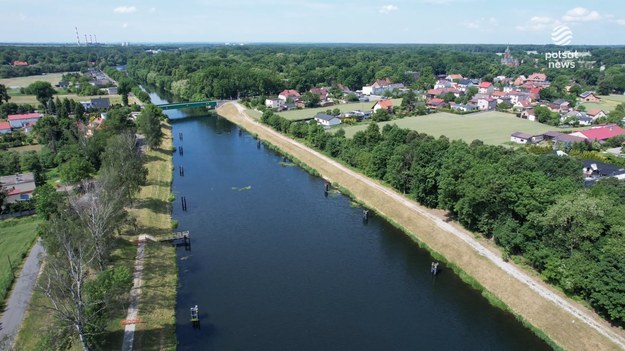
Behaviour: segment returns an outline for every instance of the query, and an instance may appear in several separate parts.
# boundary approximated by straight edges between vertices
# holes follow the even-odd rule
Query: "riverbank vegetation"
[[[0,257],[7,261],[1,265],[0,274],[0,306],[3,306],[14,279],[15,275],[19,274],[19,268],[23,260],[32,246],[38,232],[37,228],[41,221],[34,216],[10,219],[0,221]]]
[[[625,277],[620,262],[621,253],[619,248],[625,244],[621,230],[624,219],[618,214],[624,212],[625,185],[615,179],[604,179],[591,189],[583,188],[581,180],[581,162],[573,158],[564,158],[542,152],[534,153],[529,150],[512,150],[475,141],[470,144],[462,141],[451,141],[445,137],[437,138],[389,125],[380,130],[376,124],[370,124],[366,130],[358,132],[349,140],[341,130],[330,136],[318,125],[289,121],[267,111],[261,120],[275,129],[301,140],[361,171],[368,176],[382,180],[426,206],[445,210],[467,228],[494,240],[501,247],[505,256],[516,256],[540,272],[544,279],[556,285],[568,294],[581,297],[612,322],[621,325],[625,323],[625,306],[620,283]]]

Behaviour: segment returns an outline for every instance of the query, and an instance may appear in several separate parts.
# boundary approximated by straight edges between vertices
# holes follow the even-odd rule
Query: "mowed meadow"
[[[539,134],[554,130],[565,131],[574,129],[563,129],[515,117],[513,114],[492,111],[465,115],[458,115],[444,112],[421,116],[410,117],[379,123],[380,128],[387,124],[395,124],[400,127],[405,128],[438,137],[443,135],[452,140],[460,139],[469,143],[477,138],[487,144],[498,145],[510,142],[510,134],[517,132],[523,132],[533,134]],[[336,127],[331,130],[336,132],[340,127],[344,129],[347,137],[352,137],[357,131],[364,131],[367,127],[367,123],[357,125]]]

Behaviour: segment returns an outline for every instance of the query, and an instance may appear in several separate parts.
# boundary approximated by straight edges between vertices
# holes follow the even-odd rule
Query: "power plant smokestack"
[[[85,38],[85,45],[88,45],[89,41],[88,42],[87,34],[84,34]]]
[[[92,46],[93,44],[93,39],[91,33],[89,36],[90,40],[91,41],[89,41]]]
[[[97,41],[97,37],[94,33],[94,40],[95,44],[99,43]]]
[[[78,31],[76,26],[75,28],[76,37],[77,41],[77,45],[79,46],[81,45],[80,42]]]

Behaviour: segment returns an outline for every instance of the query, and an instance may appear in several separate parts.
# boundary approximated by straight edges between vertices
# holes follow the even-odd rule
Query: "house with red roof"
[[[314,87],[316,88],[312,88],[308,91],[319,96],[321,101],[326,101],[328,98],[329,93],[328,89],[324,88],[320,88]]]
[[[605,117],[608,115],[602,110],[600,109],[592,109],[586,112],[586,113],[588,117],[592,118],[593,122],[600,118]]]
[[[1,122],[0,123],[0,134],[6,134],[11,133],[11,126],[9,122],[3,121]]]
[[[19,201],[25,201],[31,199],[32,194],[36,187],[33,173],[27,173],[19,174],[0,177],[0,189],[6,193],[7,195],[5,202],[9,204],[15,203]]]
[[[39,113],[30,113],[26,114],[18,114],[8,115],[7,119],[10,124],[11,128],[22,128],[27,125],[33,123],[37,123],[39,119],[43,117],[43,114]]]
[[[492,94],[494,90],[494,86],[489,82],[483,82],[478,85],[479,93],[484,94]]]
[[[446,77],[447,80],[452,81],[458,80],[458,81],[464,78],[461,74],[451,74]]]
[[[426,94],[427,97],[430,98],[434,98],[442,94],[443,94],[443,89],[429,89]]]
[[[376,103],[372,108],[373,112],[375,112],[380,109],[384,109],[391,113],[393,109],[393,104],[392,100],[387,99],[383,99],[376,102]]]
[[[547,81],[547,77],[545,74],[541,73],[532,73],[527,79],[527,81],[535,83],[543,83]]]
[[[295,90],[291,89],[287,89],[287,90],[282,91],[278,96],[279,99],[285,102],[289,99],[291,99],[294,101],[298,100],[299,99],[301,95]]]
[[[436,109],[444,107],[445,102],[443,99],[439,98],[433,98],[429,100],[427,104],[427,107],[432,109]]]
[[[20,61],[16,60],[17,61],[14,61],[12,65],[17,67],[21,67],[28,66],[28,62],[24,61]]]
[[[587,130],[579,131],[569,134],[575,136],[582,137],[590,141],[597,141],[602,142],[611,138],[622,135],[625,135],[625,129],[613,124],[594,127]]]

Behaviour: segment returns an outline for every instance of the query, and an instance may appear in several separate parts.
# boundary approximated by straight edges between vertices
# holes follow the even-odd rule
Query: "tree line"
[[[285,134],[303,141],[371,177],[381,180],[427,207],[443,209],[467,228],[495,241],[502,249],[504,257],[529,265],[535,269],[548,281],[558,286],[569,295],[581,297],[609,320],[619,325],[625,325],[625,293],[622,283],[625,279],[625,233],[623,229],[625,224],[625,184],[613,178],[602,179],[592,188],[583,188],[581,175],[582,163],[575,158],[557,156],[551,150],[538,147],[514,150],[485,144],[478,140],[468,143],[443,137],[437,138],[387,124],[381,131],[375,122],[348,139],[342,129],[332,134],[315,123],[291,122],[267,110],[261,118],[262,122]]]

